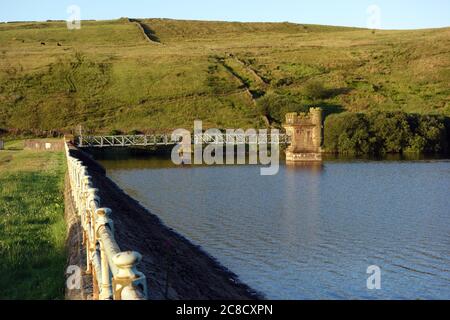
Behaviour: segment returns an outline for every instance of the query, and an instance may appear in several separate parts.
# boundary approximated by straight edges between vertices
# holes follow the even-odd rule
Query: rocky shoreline
[[[71,153],[86,165],[95,187],[99,189],[99,193],[101,200],[101,206],[112,209],[116,240],[122,250],[134,250],[140,252],[144,258],[137,268],[146,275],[150,300],[263,300],[264,296],[240,281],[236,275],[224,267],[215,259],[178,233],[164,225],[159,218],[150,212],[134,199],[129,196],[107,176],[105,169],[88,154],[75,148],[71,148]],[[79,252],[77,248],[69,247],[69,257],[74,255],[73,251]],[[77,233],[72,229],[73,234]]]

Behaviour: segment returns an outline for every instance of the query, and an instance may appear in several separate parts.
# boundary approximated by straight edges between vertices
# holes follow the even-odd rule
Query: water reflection
[[[285,185],[282,191],[284,195],[283,208],[284,214],[282,218],[282,222],[286,229],[285,234],[292,236],[286,239],[286,244],[295,245],[298,241],[299,234],[301,233],[305,244],[311,244],[317,242],[319,237],[318,230],[320,212],[319,208],[320,176],[324,169],[324,165],[319,162],[313,162],[309,163],[287,163],[284,172],[283,170]],[[303,193],[301,196],[309,200],[302,203],[298,202],[299,196],[298,194],[299,184],[307,187],[302,187]],[[293,174],[294,171],[299,174]],[[298,180],[301,176],[301,181]]]
[[[324,170],[324,164],[321,162],[289,162],[285,163],[286,167],[286,171],[295,171],[293,170],[302,171],[306,171],[319,174]]]
[[[155,157],[150,159],[102,160],[110,175],[117,183],[170,226],[201,246],[238,275],[245,282],[274,299],[450,299],[450,235],[448,227],[450,223],[450,161],[369,161],[365,159],[348,161],[337,159],[320,164],[282,164],[278,176],[260,177],[259,166],[200,166],[174,167],[169,160]],[[367,267],[375,264],[382,268],[382,291],[370,291],[366,289]]]

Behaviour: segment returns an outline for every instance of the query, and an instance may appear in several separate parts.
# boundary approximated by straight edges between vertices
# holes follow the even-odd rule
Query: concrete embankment
[[[115,233],[115,237],[122,250],[134,250],[140,252],[144,258],[137,268],[146,275],[147,281],[149,298],[158,300],[165,299],[207,300],[212,299],[222,300],[236,299],[240,300],[253,299],[261,299],[262,296],[238,280],[236,275],[226,269],[200,248],[163,224],[158,217],[152,214],[146,209],[120,189],[114,182],[107,177],[104,168],[85,153],[75,148],[71,148],[71,154],[82,161],[88,168],[93,184],[99,191],[102,206],[112,209]],[[74,220],[71,224],[69,240],[70,247],[69,256],[74,264],[83,264],[83,250],[79,250],[81,243],[81,234],[79,222]],[[83,286],[83,294],[73,297],[77,299],[89,297],[89,283],[85,282]],[[66,201],[71,201],[69,196]]]

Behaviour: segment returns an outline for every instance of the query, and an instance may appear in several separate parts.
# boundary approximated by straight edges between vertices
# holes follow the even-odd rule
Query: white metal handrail
[[[78,159],[70,155],[70,150],[67,140],[65,146],[72,197],[77,212],[80,217],[83,233],[83,243],[86,249],[86,273],[92,275],[95,300],[147,300],[147,284],[145,275],[136,269],[137,264],[141,261],[142,257],[138,252],[130,251],[122,252],[114,237],[114,225],[111,217],[112,211],[108,208],[102,208],[98,191],[93,185],[91,176],[88,175],[87,167]]]

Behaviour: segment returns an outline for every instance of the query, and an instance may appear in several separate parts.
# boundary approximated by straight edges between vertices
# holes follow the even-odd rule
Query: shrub
[[[424,138],[426,142],[425,146],[422,152],[433,153],[443,152],[446,148],[447,141],[447,134],[445,125],[443,117],[431,116],[422,116],[419,121],[419,125],[416,131],[416,134]]]
[[[374,137],[375,149],[377,153],[381,154],[388,153],[399,153],[408,146],[409,142],[413,135],[408,120],[407,114],[403,112],[375,112],[367,115],[368,121],[370,122],[371,136]]]
[[[345,154],[377,154],[411,152],[418,153],[438,153],[448,151],[448,133],[446,123],[447,119],[439,116],[428,116],[412,114],[407,114],[403,112],[375,112],[377,113],[362,114],[346,113],[329,115],[325,122],[325,133],[324,146],[327,151]]]
[[[369,123],[363,114],[351,113],[346,113],[344,114],[335,114],[328,117],[325,122],[325,149],[331,152],[338,152],[344,154],[363,154],[370,153],[372,148],[369,133]]]
[[[405,152],[410,153],[422,153],[424,152],[426,148],[427,142],[425,138],[419,135],[414,135],[414,136],[410,138],[408,142],[408,146],[405,148]]]
[[[258,111],[261,115],[266,116],[269,120],[274,121],[278,123],[283,123],[285,114],[291,112],[303,112],[307,111],[307,107],[295,101],[292,97],[284,96],[276,94],[268,94],[257,100],[257,105]]]
[[[128,133],[130,135],[142,135],[143,133],[141,131],[137,130],[133,130]]]
[[[305,95],[311,99],[323,99],[328,98],[329,94],[329,92],[324,86],[321,82],[315,81],[311,81],[306,84],[305,89]]]
[[[114,130],[111,130],[109,134],[112,135],[122,135],[123,133],[122,131],[117,129],[112,129]]]
[[[287,78],[282,78],[277,81],[276,84],[277,87],[288,86],[294,83],[294,81],[292,77],[285,77]]]

